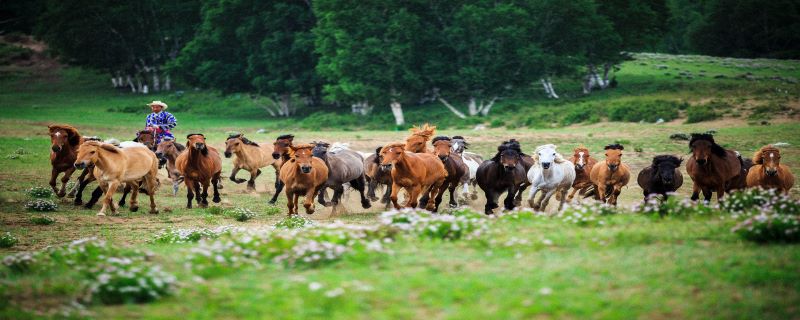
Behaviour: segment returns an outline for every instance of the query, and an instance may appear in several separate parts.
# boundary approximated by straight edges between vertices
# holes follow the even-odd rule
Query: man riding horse
[[[155,144],[157,145],[165,138],[170,138],[174,140],[174,137],[170,131],[172,129],[177,125],[177,120],[173,115],[165,111],[169,107],[166,103],[159,101],[154,101],[148,104],[153,112],[146,117],[146,125],[145,130],[148,130],[154,133],[155,137]]]

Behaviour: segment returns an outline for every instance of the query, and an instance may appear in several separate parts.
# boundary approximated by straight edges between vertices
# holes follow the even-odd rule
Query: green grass
[[[229,130],[241,131],[257,142],[270,142],[281,133],[294,133],[299,143],[317,140],[349,142],[355,150],[368,151],[389,142],[403,140],[409,132],[394,128],[392,117],[384,112],[368,118],[351,115],[344,110],[303,107],[296,118],[271,119],[246,95],[221,96],[204,90],[144,96],[110,90],[103,75],[68,67],[52,75],[21,72],[0,72],[0,214],[0,235],[9,232],[20,241],[10,248],[0,248],[0,254],[36,250],[86,237],[98,237],[121,247],[153,251],[152,260],[178,276],[181,287],[175,295],[152,303],[109,306],[88,303],[89,315],[96,318],[337,318],[446,318],[451,319],[500,318],[749,318],[782,319],[799,317],[800,287],[800,248],[795,244],[753,244],[730,232],[737,221],[726,215],[655,218],[631,214],[600,217],[605,224],[584,228],[553,217],[494,222],[485,238],[445,241],[406,236],[386,245],[394,254],[366,258],[358,256],[314,268],[288,268],[266,262],[261,269],[246,269],[199,281],[185,266],[186,253],[195,245],[147,243],[162,229],[229,225],[253,228],[275,225],[287,216],[284,195],[276,207],[266,204],[276,175],[268,168],[257,181],[257,194],[227,180],[233,163],[223,158],[223,202],[212,209],[185,209],[185,187],[173,198],[168,181],[164,180],[156,198],[162,214],[130,213],[125,206],[116,217],[96,218],[94,210],[75,208],[68,200],[57,200],[58,211],[44,214],[58,222],[42,226],[30,220],[43,214],[24,210],[31,187],[46,186],[49,176],[49,144],[45,124],[70,122],[85,134],[129,140],[142,125],[149,100],[165,100],[179,120],[176,137],[196,130],[205,133],[211,145],[221,148]],[[800,87],[769,76],[800,77],[797,61],[719,59],[694,56],[642,55],[625,63],[616,75],[620,87],[583,96],[576,81],[556,80],[560,101],[547,100],[536,86],[502,99],[488,118],[457,119],[440,105],[405,106],[407,122],[417,124],[428,120],[440,127],[439,134],[467,136],[471,150],[489,158],[500,141],[517,137],[528,153],[539,144],[554,143],[565,154],[582,144],[598,157],[604,145],[617,141],[626,144],[624,159],[637,174],[657,154],[669,153],[688,158],[687,142],[669,140],[670,134],[715,131],[718,142],[747,156],[766,143],[784,142],[782,163],[794,168],[800,167],[800,125],[796,117]],[[75,283],[78,272],[68,267],[26,275],[0,274],[0,318],[30,318],[55,312],[86,294]],[[359,207],[357,193],[345,200],[346,213],[330,218],[330,209],[317,206],[318,212],[306,217],[323,226],[338,220],[348,224],[374,225],[383,206],[377,203],[365,210]],[[628,207],[642,200],[641,190],[633,180],[621,194],[620,207]],[[712,109],[720,118],[696,123],[684,123],[697,106]],[[249,209],[256,216],[242,223],[226,213],[237,207]],[[619,119],[632,122],[606,122],[620,108],[624,117],[637,113],[648,118]],[[652,107],[668,113],[665,124],[652,124]],[[678,197],[688,197],[693,186],[686,173]],[[344,294],[328,298],[326,292],[342,287]],[[482,211],[483,195],[469,206]],[[750,80],[736,76],[749,72],[762,79]],[[473,132],[472,126],[482,123],[492,128]],[[769,126],[746,122],[767,119]],[[310,283],[321,283],[322,289],[310,290]],[[674,78],[687,70],[693,77]],[[792,197],[800,197],[800,188],[793,188]]]

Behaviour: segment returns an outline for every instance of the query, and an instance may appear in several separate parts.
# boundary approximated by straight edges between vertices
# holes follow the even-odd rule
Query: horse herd
[[[529,188],[528,203],[531,209],[545,211],[553,194],[559,202],[558,211],[577,194],[581,198],[591,197],[615,206],[623,187],[629,184],[631,169],[622,159],[624,146],[617,144],[605,145],[603,159],[596,159],[585,146],[576,148],[569,160],[558,152],[555,144],[537,146],[531,155],[524,153],[519,141],[510,139],[501,143],[493,157],[485,161],[480,155],[467,151],[469,144],[463,136],[435,136],[435,126],[425,125],[411,128],[411,135],[403,142],[390,143],[376,148],[372,154],[351,150],[348,144],[319,142],[295,144],[293,135],[281,135],[272,143],[256,143],[237,133],[226,138],[224,156],[233,159],[233,168],[229,179],[237,184],[247,182],[247,191],[255,191],[255,181],[266,167],[272,166],[276,172],[275,193],[269,201],[273,205],[284,188],[290,215],[299,213],[299,196],[304,196],[305,213],[315,212],[314,198],[320,204],[333,207],[332,214],[336,213],[347,185],[358,192],[362,208],[371,208],[371,201],[379,201],[375,193],[380,186],[386,187],[380,203],[399,209],[420,207],[437,212],[445,193],[449,191],[449,207],[457,207],[459,203],[477,199],[477,188],[482,189],[486,197],[485,214],[491,214],[499,207],[498,198],[506,192],[503,206],[507,211],[521,206],[524,191]],[[206,208],[209,188],[213,190],[212,202],[220,203],[222,160],[219,151],[206,143],[205,135],[198,133],[189,134],[185,145],[169,139],[156,144],[153,132],[140,130],[135,141],[108,143],[95,138],[82,137],[74,127],[67,125],[50,125],[52,171],[50,185],[60,198],[67,194],[67,183],[76,169],[83,169],[75,188],[70,191],[76,205],[82,205],[82,193],[87,184],[96,180],[99,185],[85,205],[89,209],[103,196],[102,208],[97,215],[105,215],[106,209],[115,214],[130,192],[130,211],[138,211],[137,197],[140,191],[150,196],[151,213],[158,213],[154,197],[159,183],[156,171],[165,166],[173,187],[173,195],[177,194],[180,183],[186,184],[188,209],[194,203]],[[701,193],[707,202],[716,191],[718,200],[733,190],[751,187],[771,188],[787,193],[795,182],[789,167],[781,163],[780,151],[771,145],[760,148],[751,159],[743,159],[738,152],[724,149],[708,134],[693,134],[689,143],[691,154],[684,166],[693,183],[692,200],[698,200]],[[640,171],[637,178],[645,197],[655,194],[667,197],[684,183],[680,168],[683,160],[673,155],[654,156],[651,164]],[[111,198],[120,186],[125,191],[117,204]],[[251,173],[248,180],[236,177],[240,169]],[[61,188],[56,188],[57,176],[63,172]],[[328,187],[334,191],[330,200],[326,199]],[[406,202],[398,201],[402,191]],[[460,196],[455,193],[460,186]]]

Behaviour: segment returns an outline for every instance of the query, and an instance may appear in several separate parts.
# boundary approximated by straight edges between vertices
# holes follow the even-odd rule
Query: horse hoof
[[[274,200],[270,200],[269,199],[268,204],[273,205],[277,202]]]
[[[138,206],[132,206],[130,209],[131,212],[137,212],[139,208]]]
[[[450,208],[454,208],[458,207],[458,204],[452,203],[450,203],[449,206]]]
[[[106,214],[102,212],[98,212],[96,215],[99,217],[107,216],[106,215]]]
[[[211,200],[215,203],[219,203],[221,202],[221,198],[219,197],[215,197]]]
[[[82,200],[76,199],[77,200],[73,200],[75,201],[73,202],[75,206],[79,206],[84,204]]]
[[[58,198],[62,198],[67,194],[64,192],[59,192],[58,194],[57,192],[57,196]]]
[[[373,196],[371,196],[369,197],[370,201],[378,201],[379,199],[380,198]]]
[[[153,214],[159,214],[159,210],[155,209],[153,209],[148,213]]]
[[[371,208],[371,203],[368,201],[362,201],[362,208],[366,209]]]

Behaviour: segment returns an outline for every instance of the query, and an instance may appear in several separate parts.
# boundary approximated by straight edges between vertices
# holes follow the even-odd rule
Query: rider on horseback
[[[172,129],[177,125],[177,121],[173,115],[165,111],[163,111],[169,107],[164,102],[158,101],[154,101],[148,104],[151,108],[152,113],[147,116],[145,129],[150,130],[155,133],[156,146],[160,142],[165,138],[170,138],[174,140],[174,137],[170,131]]]

